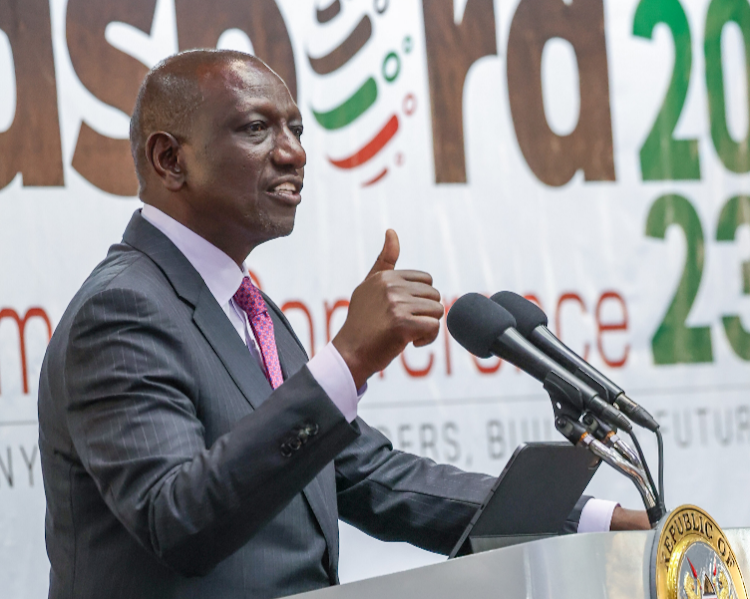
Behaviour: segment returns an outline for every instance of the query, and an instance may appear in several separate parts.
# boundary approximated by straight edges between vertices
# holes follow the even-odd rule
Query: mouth
[[[273,184],[267,191],[268,195],[281,202],[290,205],[297,206],[301,201],[301,196],[302,182],[295,180],[287,180]]]

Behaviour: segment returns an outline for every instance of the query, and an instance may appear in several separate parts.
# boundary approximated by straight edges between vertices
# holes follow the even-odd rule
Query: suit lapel
[[[157,264],[169,281],[178,296],[194,308],[193,320],[221,361],[243,395],[253,408],[257,408],[271,394],[271,387],[257,362],[253,358],[234,329],[226,315],[213,297],[199,274],[187,259],[167,237],[142,217],[139,209],[134,214],[123,236],[124,242],[143,252]]]
[[[200,330],[219,358],[243,395],[256,410],[272,392],[271,386],[257,361],[252,356],[223,311],[207,289],[199,298],[193,316],[193,321]]]

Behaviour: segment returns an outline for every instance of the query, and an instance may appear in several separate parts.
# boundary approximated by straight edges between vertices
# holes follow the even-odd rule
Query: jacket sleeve
[[[142,545],[168,566],[184,575],[203,575],[244,544],[314,478],[316,474],[357,436],[357,431],[346,420],[305,367],[280,386],[257,410],[235,423],[234,428],[207,447],[194,399],[200,390],[195,377],[194,356],[177,335],[174,326],[145,294],[126,289],[109,289],[92,296],[74,318],[65,355],[66,416],[76,452],[114,515]],[[220,403],[222,397],[208,399]]]
[[[586,495],[582,495],[577,502],[570,514],[568,515],[561,531],[562,534],[572,534],[577,532],[580,519],[583,509],[588,502],[593,497]]]
[[[354,420],[361,432],[360,436],[340,453],[335,462],[339,513],[343,520],[377,538],[387,541],[404,541],[430,551],[448,555],[495,481],[495,477],[465,472],[453,466],[438,464],[429,459],[394,450],[387,438],[364,422],[360,417]]]

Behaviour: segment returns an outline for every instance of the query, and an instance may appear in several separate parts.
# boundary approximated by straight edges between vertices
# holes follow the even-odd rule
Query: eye
[[[302,136],[303,132],[304,129],[302,125],[297,125],[299,126],[292,126],[291,129],[295,135],[299,140]]]
[[[267,127],[266,123],[262,121],[253,121],[244,126],[243,128],[246,132],[253,133],[260,133],[264,131]]]

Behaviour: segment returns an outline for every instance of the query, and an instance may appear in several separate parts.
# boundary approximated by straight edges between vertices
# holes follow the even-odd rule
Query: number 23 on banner
[[[676,225],[681,228],[686,240],[686,258],[682,276],[666,313],[652,338],[652,351],[655,364],[660,365],[707,362],[713,361],[713,351],[709,326],[688,327],[685,322],[698,292],[703,272],[705,251],[704,234],[700,219],[693,205],[683,195],[669,194],[658,198],[651,207],[646,222],[646,236],[664,240],[669,225]],[[750,226],[750,196],[734,196],[726,202],[721,211],[716,232],[716,240],[720,242],[734,242],[737,229],[744,224]],[[733,352],[742,359],[750,361],[750,332],[745,330],[738,315],[724,315],[722,319],[723,327]],[[750,260],[743,262],[741,272],[743,293],[750,295]]]

